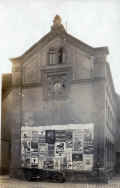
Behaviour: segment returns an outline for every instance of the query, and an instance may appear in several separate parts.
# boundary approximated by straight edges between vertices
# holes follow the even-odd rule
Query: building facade
[[[106,47],[94,48],[86,44],[67,33],[61,22],[61,18],[57,15],[54,19],[51,31],[21,56],[16,58],[12,58],[12,88],[5,100],[3,98],[3,107],[6,99],[8,100],[7,104],[9,110],[6,114],[7,118],[6,125],[10,128],[11,141],[11,150],[9,170],[11,176],[21,178],[24,176],[23,170],[20,164],[25,162],[24,151],[21,159],[22,142],[23,136],[21,139],[22,130],[28,132],[33,130],[34,132],[41,127],[48,132],[48,130],[55,130],[55,135],[60,134],[59,141],[63,138],[67,152],[67,144],[62,135],[70,133],[60,132],[60,130],[69,130],[72,124],[72,130],[80,125],[79,131],[73,131],[74,139],[72,141],[71,156],[72,154],[71,165],[71,171],[75,171],[77,175],[67,179],[72,181],[77,180],[84,176],[87,177],[87,162],[91,164],[92,162],[92,169],[91,176],[107,177],[107,176],[111,177],[115,169],[117,159],[116,152],[119,157],[119,152],[117,146],[119,139],[119,98],[115,92],[112,79],[109,65],[107,62],[108,48]],[[93,138],[91,142],[89,139],[91,135],[86,133],[86,143],[85,140],[85,132],[84,135],[84,139],[82,138],[81,130],[84,129],[89,132],[88,125],[93,125]],[[52,147],[60,149],[61,146],[56,146],[56,141],[48,141],[47,150]],[[31,167],[31,161],[35,159],[28,151],[28,166]],[[79,154],[79,161],[75,157],[75,153]],[[63,126],[63,129],[58,130],[58,126]],[[39,155],[36,159],[40,162]],[[55,152],[53,152],[54,158],[56,157]],[[54,142],[55,146],[51,146]],[[45,142],[40,148],[44,146]],[[65,154],[63,158],[65,159]]]

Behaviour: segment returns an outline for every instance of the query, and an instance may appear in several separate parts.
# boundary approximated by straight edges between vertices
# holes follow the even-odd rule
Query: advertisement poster
[[[46,143],[50,144],[54,144],[55,142],[55,130],[46,130]]]
[[[65,151],[65,143],[63,142],[59,143],[55,143],[55,156],[63,156]]]
[[[88,155],[84,154],[84,168],[87,170],[91,170],[91,169],[93,165],[93,155],[91,154],[92,155]]]
[[[61,164],[60,158],[54,158],[54,169],[59,170],[60,170]]]
[[[38,148],[39,156],[47,156],[48,154],[48,144],[46,143],[38,143]]]
[[[44,167],[42,168],[47,169],[54,169],[54,162],[52,158],[48,158],[45,162],[44,160]]]
[[[55,133],[56,142],[65,142],[66,140],[66,131],[64,130],[56,130]]]
[[[43,159],[39,159],[38,166],[39,169],[43,169],[44,167],[44,160]]]
[[[74,131],[73,132],[73,140],[74,138],[73,143],[73,150],[77,152],[78,151],[80,152],[78,153],[83,153],[83,147],[84,135],[84,131],[82,130],[76,130]]]
[[[34,167],[38,168],[38,157],[36,156],[37,157],[32,157],[31,160],[31,167],[33,167],[36,168]]]
[[[73,131],[71,130],[66,130],[65,138],[66,146],[67,151],[68,149],[72,149],[73,145]]]

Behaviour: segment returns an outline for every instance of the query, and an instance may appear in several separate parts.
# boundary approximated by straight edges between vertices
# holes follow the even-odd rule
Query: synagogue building
[[[83,176],[87,177],[107,177],[111,178],[114,173],[119,171],[120,165],[120,153],[119,142],[120,132],[119,125],[120,100],[115,91],[110,69],[109,62],[107,62],[107,57],[109,53],[108,47],[92,47],[74,37],[66,31],[62,23],[60,16],[56,15],[53,21],[53,24],[50,31],[42,38],[22,55],[18,57],[10,59],[12,63],[12,73],[3,75],[2,80],[2,122],[0,142],[1,150],[1,155],[0,172],[4,173],[8,172],[12,177],[20,178],[24,178],[24,168],[33,169],[40,169],[58,171],[64,171],[69,181],[73,181],[80,180]]]

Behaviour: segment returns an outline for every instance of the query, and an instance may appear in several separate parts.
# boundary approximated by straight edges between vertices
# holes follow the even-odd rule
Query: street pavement
[[[94,184],[72,183],[67,182],[63,183],[59,183],[43,182],[38,181],[30,182],[16,179],[12,179],[8,176],[0,176],[0,188],[120,188],[120,176],[115,177],[111,180],[110,180],[108,184]]]

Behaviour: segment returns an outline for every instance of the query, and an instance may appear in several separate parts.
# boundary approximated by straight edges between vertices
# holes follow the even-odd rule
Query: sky
[[[62,22],[66,28],[68,33],[79,39],[84,42],[94,47],[108,46],[110,55],[109,53],[107,60],[110,65],[113,79],[116,91],[120,94],[120,54],[119,50],[120,38],[120,0],[57,0],[8,0],[0,0],[0,56],[1,64],[0,73],[6,73],[11,72],[11,63],[9,60],[10,58],[19,56],[21,55],[48,32],[49,32],[52,24],[53,19],[56,14],[60,15],[62,19]]]

